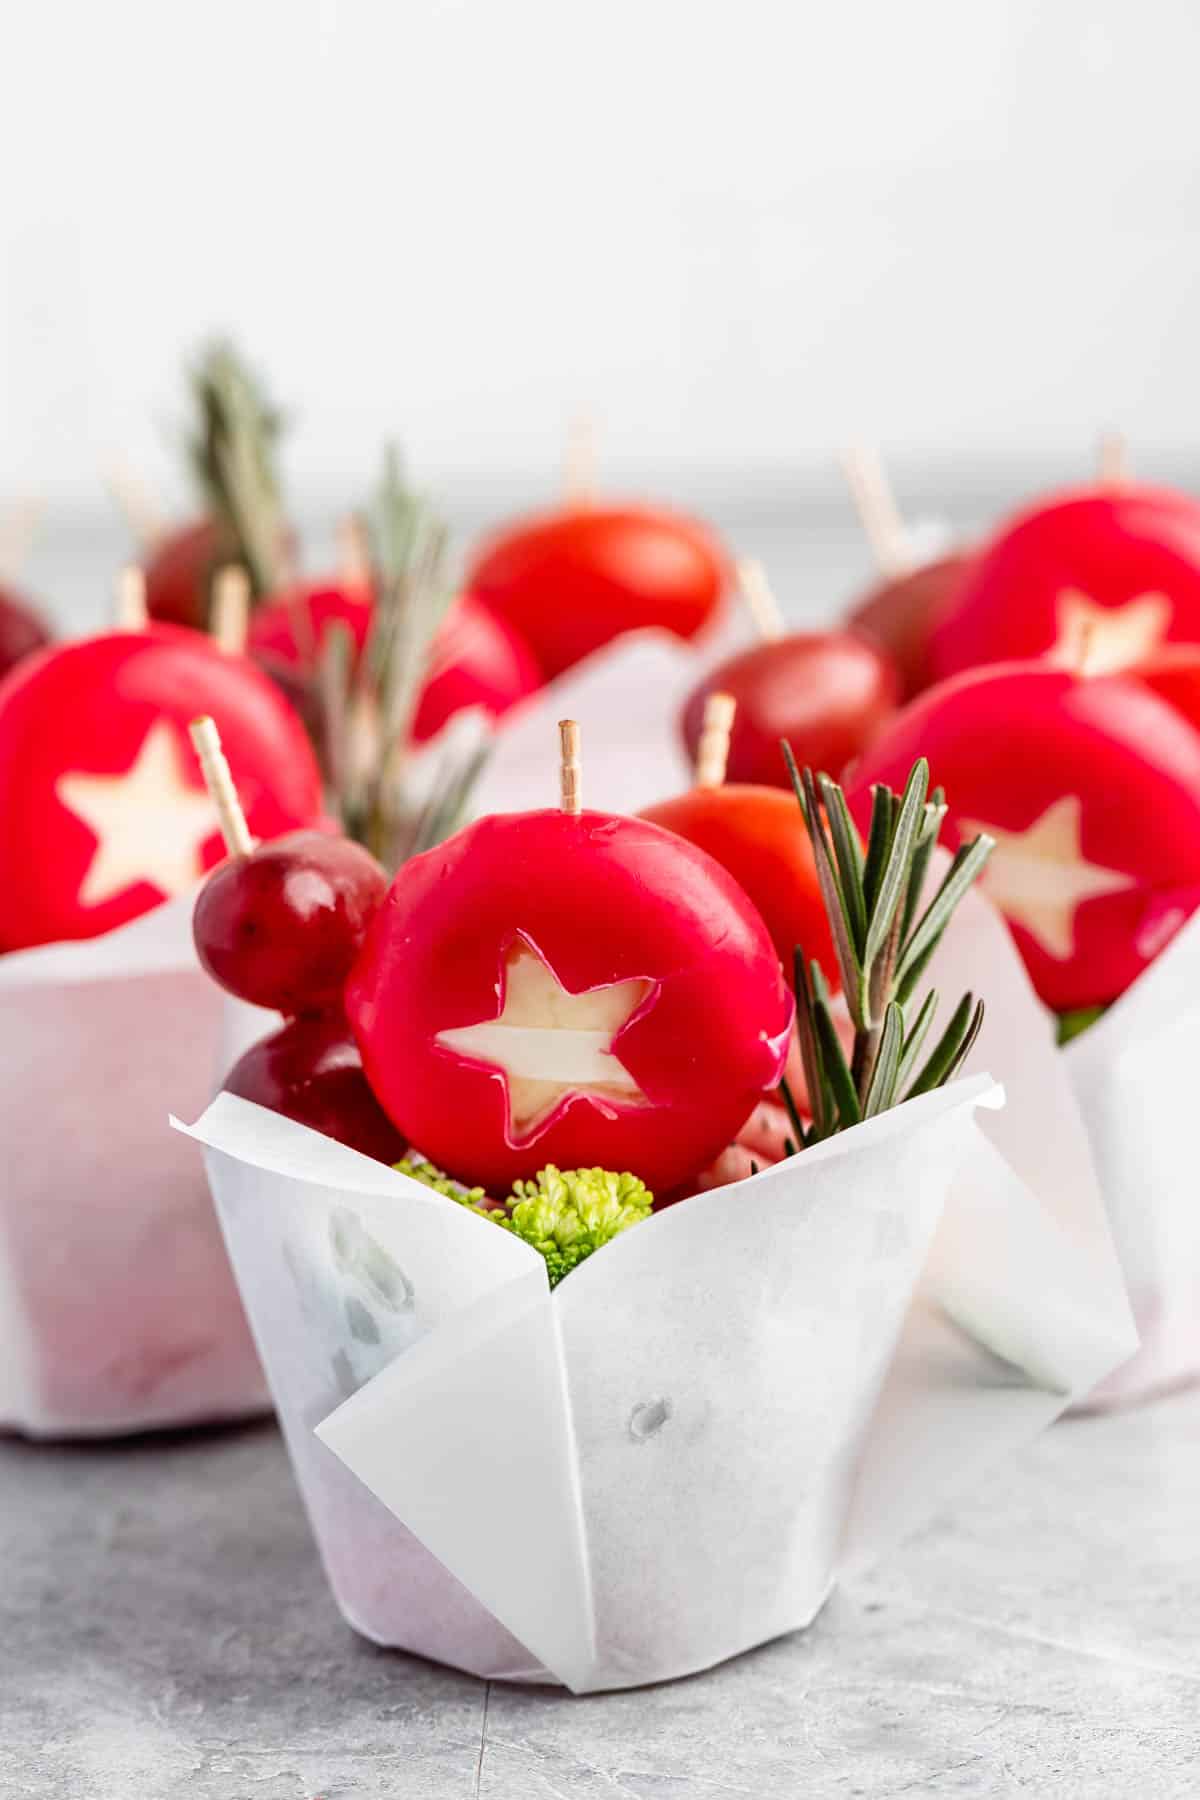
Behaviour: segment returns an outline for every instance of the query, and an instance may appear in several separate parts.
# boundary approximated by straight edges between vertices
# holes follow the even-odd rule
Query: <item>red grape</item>
[[[754,645],[712,670],[687,701],[681,722],[684,739],[693,762],[698,748],[706,700],[711,692],[728,692],[738,704],[730,736],[728,776],[732,782],[788,787],[789,781],[779,744],[786,737],[800,766],[807,764],[837,777],[849,761],[863,749],[895,708],[898,686],[895,668],[882,650],[853,632],[838,631],[823,633],[800,633]]]
[[[935,678],[929,659],[929,644],[932,633],[949,614],[972,564],[971,552],[957,551],[880,582],[861,598],[850,615],[848,623],[889,653],[900,674],[903,698],[908,699],[927,688]]]
[[[225,1090],[279,1113],[382,1162],[392,1164],[405,1156],[407,1145],[374,1096],[363,1071],[360,1054],[343,1017],[294,1019],[250,1048],[234,1066],[224,1082]]]
[[[176,528],[155,542],[145,558],[146,603],[149,616],[154,620],[204,630],[207,622],[209,580],[222,551],[221,533],[214,521],[204,518]]]
[[[326,1012],[339,1007],[342,986],[388,884],[385,872],[367,850],[352,841],[313,830],[292,832],[262,845],[247,856],[231,858],[216,868],[197,899],[192,926],[199,960],[218,983],[243,1000],[293,1016]]]
[[[50,642],[50,631],[24,598],[9,589],[0,589],[0,679],[19,661]]]

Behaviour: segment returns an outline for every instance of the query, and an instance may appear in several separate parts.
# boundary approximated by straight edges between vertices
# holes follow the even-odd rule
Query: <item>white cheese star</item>
[[[996,840],[996,846],[984,867],[979,885],[1008,920],[1025,928],[1049,957],[1066,962],[1074,953],[1074,925],[1077,906],[1090,899],[1136,887],[1136,878],[1129,873],[1086,862],[1081,847],[1082,804],[1078,796],[1066,795],[1053,803],[1023,831],[1009,831],[991,824],[961,819],[958,826],[964,841],[983,831]]]
[[[644,1092],[611,1049],[612,1042],[654,989],[653,980],[636,978],[576,993],[568,992],[536,949],[521,938],[508,954],[500,986],[502,1005],[498,1016],[438,1033],[436,1044],[504,1074],[510,1133],[515,1143],[531,1139],[567,1097],[584,1097],[604,1108],[605,1100],[631,1105],[648,1104]]]
[[[1144,593],[1119,606],[1102,606],[1078,590],[1066,589],[1059,594],[1057,604],[1057,638],[1049,653],[1052,660],[1086,675],[1099,676],[1114,673],[1143,661],[1163,644],[1174,611],[1169,599],[1161,593]]]
[[[147,882],[167,897],[184,890],[203,872],[202,846],[221,827],[216,808],[206,792],[189,784],[183,776],[191,758],[168,719],[158,719],[148,731],[129,770],[120,775],[67,772],[54,785],[57,801],[92,832],[97,842],[77,895],[82,907],[97,907],[138,883]]]

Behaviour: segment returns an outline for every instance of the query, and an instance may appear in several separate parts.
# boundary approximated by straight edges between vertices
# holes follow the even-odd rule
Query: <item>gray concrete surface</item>
[[[6,1800],[636,1800],[789,1800],[902,1795],[1180,1800],[1200,1793],[1200,1393],[1132,1412],[1057,1426],[958,1513],[928,1528],[875,1574],[836,1596],[812,1628],[696,1678],[640,1692],[575,1699],[553,1690],[509,1690],[358,1642],[334,1611],[273,1427],[104,1447],[0,1445],[0,1792]]]

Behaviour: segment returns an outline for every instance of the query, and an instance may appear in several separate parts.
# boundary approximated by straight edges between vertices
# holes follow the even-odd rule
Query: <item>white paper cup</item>
[[[226,1238],[331,1583],[346,1619],[370,1637],[498,1679],[554,1679],[581,1693],[685,1675],[810,1621],[841,1573],[869,1558],[1055,1417],[1132,1349],[1130,1317],[1102,1230],[1082,1245],[1018,1178],[979,1124],[1002,1099],[986,1075],[922,1098],[733,1187],[695,1197],[627,1231],[550,1291],[541,1257],[514,1236],[397,1173],[233,1096],[221,1095],[197,1125]]]
[[[39,1436],[116,1434],[245,1416],[265,1409],[268,1396],[228,1265],[198,1157],[162,1127],[166,1109],[185,1094],[202,1107],[243,1043],[264,1029],[264,1016],[226,1002],[196,963],[190,933],[191,896],[184,896],[101,938],[16,952],[0,959],[0,1427]]]
[[[1197,1121],[1196,1046],[1200,1039],[1200,918],[1197,914],[1107,1013],[1061,1052],[1088,1134],[1092,1157],[1141,1338],[1139,1352],[1101,1384],[1090,1400],[1094,1407],[1128,1404],[1200,1379],[1200,1175],[1192,1130]]]

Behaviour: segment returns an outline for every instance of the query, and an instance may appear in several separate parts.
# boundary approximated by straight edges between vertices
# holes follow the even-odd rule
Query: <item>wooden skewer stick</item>
[[[776,641],[785,635],[785,624],[780,606],[761,562],[756,559],[744,559],[737,562],[735,572],[739,589],[763,642]]]
[[[352,699],[352,674],[354,658],[354,643],[349,629],[343,621],[331,621],[323,640],[317,666],[317,690],[320,703],[321,741],[329,785],[339,804],[343,806],[348,796],[349,770],[347,755],[349,718]]]
[[[274,590],[290,588],[299,581],[301,570],[300,542],[297,533],[290,525],[282,523],[275,535],[275,545],[272,575],[272,586]]]
[[[0,520],[0,574],[11,579],[17,578],[27,558],[43,511],[44,503],[39,496],[29,496],[12,503]]]
[[[913,557],[901,514],[878,452],[864,445],[855,445],[842,452],[840,460],[863,529],[881,572],[889,578],[906,574],[913,565]]]
[[[347,697],[343,753],[346,786],[351,793],[359,794],[371,787],[381,769],[395,766],[394,760],[403,752],[403,736],[390,737],[386,733],[379,700],[368,684],[354,684]]]
[[[1104,672],[1102,649],[1097,644],[1097,636],[1095,622],[1082,624],[1078,631],[1075,648],[1075,670],[1084,679]]]
[[[563,470],[563,499],[569,507],[586,508],[595,504],[598,492],[596,430],[594,417],[585,412],[572,416],[567,428]]]
[[[560,720],[559,724],[560,744],[560,791],[561,809],[566,813],[578,816],[582,809],[581,792],[580,727],[575,720]]]
[[[304,670],[311,670],[319,659],[320,645],[310,607],[310,591],[303,585],[292,583],[286,587],[287,609],[297,650]]]
[[[731,730],[736,712],[736,700],[730,694],[718,691],[709,694],[705,702],[701,733],[697,749],[695,783],[698,787],[718,788],[724,784],[729,752]]]
[[[218,570],[214,579],[211,621],[212,637],[217,647],[229,654],[243,654],[246,648],[251,598],[250,581],[246,570],[239,564],[226,564]]]
[[[1097,452],[1097,476],[1100,484],[1106,486],[1122,486],[1130,480],[1130,468],[1127,438],[1121,432],[1109,431],[1102,434],[1099,440]]]
[[[1047,660],[1084,678],[1105,672],[1103,662],[1103,647],[1097,640],[1096,620],[1085,616],[1073,620],[1068,627],[1057,649],[1050,653]]]
[[[105,483],[132,536],[144,551],[150,550],[166,534],[166,524],[161,507],[147,486],[123,459],[113,458],[104,470]]]
[[[230,856],[247,857],[254,849],[254,841],[234,785],[229,765],[222,749],[219,732],[215,722],[210,716],[201,716],[191,722],[189,732],[209,794],[216,807],[226,848]]]
[[[360,513],[349,513],[338,522],[337,533],[339,552],[339,579],[345,587],[351,590],[370,586],[372,574],[372,559],[370,539],[366,522]]]
[[[146,629],[148,622],[145,575],[143,569],[138,564],[129,564],[122,568],[117,577],[116,590],[116,622],[118,630],[141,631]]]

